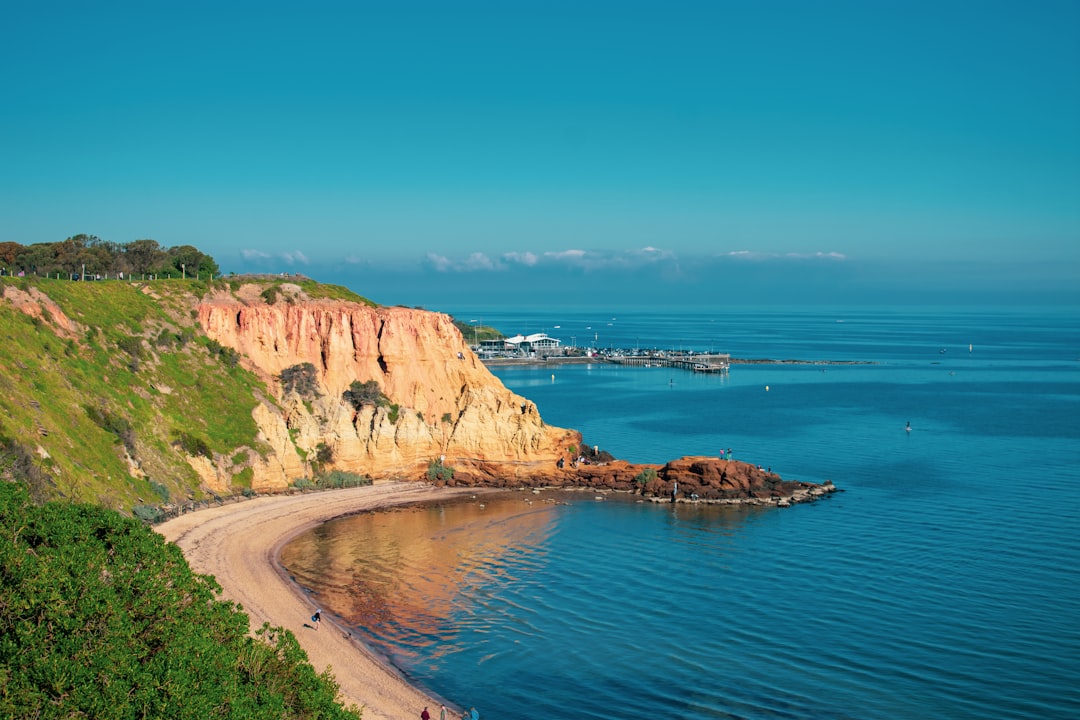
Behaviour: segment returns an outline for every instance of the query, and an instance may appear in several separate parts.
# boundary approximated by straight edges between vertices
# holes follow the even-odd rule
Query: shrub
[[[379,383],[373,379],[365,382],[357,381],[353,381],[350,385],[349,389],[343,393],[343,399],[348,402],[358,411],[363,405],[383,405],[387,403],[387,399],[382,393]]]
[[[191,455],[196,456],[202,456],[212,460],[212,453],[206,441],[192,434],[178,430],[173,430],[174,441],[174,445]]]
[[[19,484],[1,482],[0,493],[0,566],[3,570],[0,627],[4,627],[0,649],[0,718],[109,718],[164,717],[186,720],[206,718],[243,718],[251,720],[286,718],[359,719],[357,710],[343,708],[336,700],[338,686],[328,672],[317,673],[291,631],[265,624],[251,635],[248,616],[236,605],[220,599],[221,588],[211,576],[193,573],[179,549],[139,521],[102,508],[68,502],[34,505]],[[134,514],[150,517],[157,508],[135,507]]]
[[[452,479],[454,475],[454,469],[443,464],[442,459],[434,459],[430,461],[427,471],[427,477],[430,482],[435,482],[439,481],[446,482]]]
[[[124,351],[133,358],[137,359],[141,357],[143,353],[143,347],[141,338],[132,336],[126,336],[121,338],[117,342],[117,347]]]
[[[311,489],[315,486],[311,479],[305,478],[298,478],[292,482],[292,486],[297,489],[302,490],[306,490]]]
[[[372,484],[372,479],[366,476],[358,474],[335,470],[319,478],[317,483],[319,487],[326,488],[342,488],[368,486]]]
[[[240,355],[236,350],[222,345],[214,339],[207,340],[207,347],[211,355],[218,358],[229,367],[234,367],[239,363]]]
[[[133,515],[140,520],[150,524],[155,524],[164,519],[164,514],[162,510],[156,506],[146,505],[137,505],[132,508]]]
[[[101,428],[113,434],[125,447],[129,453],[134,453],[134,444],[135,434],[130,422],[126,418],[112,414],[108,410],[90,405],[85,405],[84,409],[90,419]]]
[[[399,412],[400,408],[398,404],[389,404],[389,411],[387,417],[391,424],[396,424],[399,418]]]
[[[166,486],[151,480],[149,482],[151,490],[159,497],[161,501],[167,503],[170,498],[170,492]]]
[[[271,285],[264,290],[261,294],[262,299],[268,304],[272,305],[276,303],[280,294],[280,289],[275,285]]]
[[[650,482],[657,478],[657,471],[652,468],[647,468],[639,472],[632,481],[640,487],[643,487]]]
[[[285,393],[295,392],[303,397],[319,396],[317,382],[317,370],[311,362],[306,362],[284,369],[279,376],[279,380]]]

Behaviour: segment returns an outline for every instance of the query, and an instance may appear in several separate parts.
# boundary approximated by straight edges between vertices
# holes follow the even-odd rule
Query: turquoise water
[[[319,529],[282,559],[304,584],[320,592],[335,613],[388,655],[410,678],[461,705],[475,704],[486,718],[710,717],[715,718],[1070,718],[1080,716],[1080,514],[1075,492],[1080,485],[1080,320],[1074,312],[835,311],[622,312],[472,309],[453,313],[513,333],[542,331],[581,345],[712,350],[750,357],[871,361],[865,365],[734,365],[728,377],[605,365],[495,369],[505,385],[534,401],[548,424],[580,428],[587,441],[631,461],[653,461],[733,447],[736,458],[770,467],[786,478],[834,482],[844,491],[816,504],[764,510],[594,500],[590,493],[556,505],[528,495],[349,518]]]

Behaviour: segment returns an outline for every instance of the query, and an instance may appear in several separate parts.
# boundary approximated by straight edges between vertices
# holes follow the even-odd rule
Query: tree
[[[169,248],[167,252],[169,264],[178,272],[184,272],[190,277],[198,275],[219,274],[219,269],[212,257],[203,253],[191,245],[184,245]]]
[[[17,265],[25,271],[42,275],[49,275],[59,270],[56,255],[56,243],[36,243],[24,248],[17,258]]]
[[[365,382],[357,381],[352,382],[349,389],[343,392],[343,399],[351,404],[356,410],[360,410],[362,406],[366,404],[379,406],[387,403],[387,399],[382,393],[378,382],[374,380],[370,380]]]
[[[124,256],[130,267],[130,272],[145,274],[164,263],[166,259],[166,254],[157,241],[150,239],[140,239],[122,246]]]
[[[0,263],[10,271],[16,264],[16,260],[20,252],[24,250],[23,246],[14,242],[0,242]]]

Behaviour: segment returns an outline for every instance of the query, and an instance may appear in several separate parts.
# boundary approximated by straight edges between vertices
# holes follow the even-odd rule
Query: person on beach
[[[430,720],[431,717],[427,707],[425,706],[420,716],[421,720]]]
[[[440,708],[439,720],[448,720],[448,710],[444,703]]]
[[[313,628],[318,631],[321,621],[321,609],[317,609],[311,618],[313,624]]]

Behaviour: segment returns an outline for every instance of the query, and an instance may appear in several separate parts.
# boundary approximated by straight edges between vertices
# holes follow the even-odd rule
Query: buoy
[[[551,376],[551,381],[554,382],[555,380],[555,376],[553,373]]]
[[[767,392],[769,391],[769,387],[767,384],[765,387],[765,391]]]

